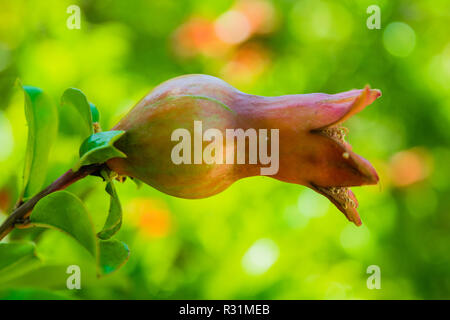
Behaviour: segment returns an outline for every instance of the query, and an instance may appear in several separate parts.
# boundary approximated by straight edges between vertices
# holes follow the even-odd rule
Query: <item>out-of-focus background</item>
[[[431,299],[450,298],[450,40],[448,29],[450,18],[450,1],[423,1],[240,0],[76,1],[14,1],[0,0],[0,221],[14,203],[22,171],[27,132],[23,108],[23,97],[9,90],[15,79],[20,78],[22,83],[43,88],[57,104],[66,87],[80,88],[100,110],[102,128],[108,129],[146,93],[162,81],[187,73],[205,73],[220,77],[246,93],[268,95],[320,92],[335,93],[369,85],[384,92],[382,98],[346,123],[351,131],[347,139],[358,153],[371,160],[380,175],[380,185],[353,189],[359,200],[363,227],[355,227],[325,198],[302,186],[286,184],[267,177],[240,180],[220,195],[202,200],[185,200],[167,196],[145,185],[139,189],[130,181],[117,185],[124,209],[124,224],[117,237],[127,243],[131,251],[129,262],[116,273],[101,279],[95,278],[95,265],[87,252],[69,237],[56,231],[27,230],[14,232],[10,238],[27,238],[36,240],[38,253],[45,263],[37,269],[1,285],[0,298],[172,299],[404,299],[412,298]],[[51,182],[75,163],[80,142],[77,119],[71,110],[60,108],[59,135],[51,156],[47,182]],[[108,199],[99,178],[90,177],[69,188],[86,202],[98,229],[102,226],[108,207]],[[68,290],[66,269],[69,264],[81,265],[82,290]],[[381,29],[369,29],[366,24],[369,5],[378,5],[381,10]],[[367,288],[367,268],[372,265],[380,266],[381,290]],[[68,29],[69,5],[79,5],[81,20],[80,29]]]

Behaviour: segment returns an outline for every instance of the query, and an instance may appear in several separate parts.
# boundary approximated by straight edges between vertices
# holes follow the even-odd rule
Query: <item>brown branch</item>
[[[10,214],[0,227],[0,240],[1,240],[14,229],[15,224],[22,222],[29,216],[32,210],[39,200],[52,193],[66,188],[75,182],[91,174],[100,169],[102,165],[96,164],[82,167],[76,172],[69,170],[52,183],[46,188],[18,207]]]

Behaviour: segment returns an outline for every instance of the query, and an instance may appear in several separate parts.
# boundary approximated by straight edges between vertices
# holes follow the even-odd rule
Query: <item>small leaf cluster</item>
[[[114,184],[115,175],[105,166],[100,166],[97,175],[102,177],[105,183],[105,190],[110,198],[109,212],[102,230],[96,233],[89,211],[78,197],[74,194],[64,190],[53,192],[39,200],[28,217],[22,222],[22,227],[36,227],[56,229],[75,239],[82,247],[88,251],[96,263],[98,276],[110,274],[122,266],[127,260],[129,256],[129,250],[126,244],[118,240],[112,238],[119,230],[122,224],[122,208]],[[41,88],[29,86],[24,86],[17,82],[18,86],[23,90],[25,114],[28,126],[28,136],[23,175],[23,186],[17,202],[16,208],[25,203],[41,191],[45,180],[50,151],[58,132],[58,108]],[[79,128],[85,139],[79,149],[79,159],[72,168],[72,172],[76,172],[83,167],[96,164],[101,165],[111,158],[127,156],[115,147],[114,143],[124,135],[125,131],[101,131],[99,122],[100,115],[97,109],[79,89],[69,88],[63,94],[61,100],[61,108],[71,107],[81,115],[82,121]],[[25,273],[39,266],[43,263],[36,252],[35,244],[30,241],[11,241],[0,244],[0,277],[3,282]]]

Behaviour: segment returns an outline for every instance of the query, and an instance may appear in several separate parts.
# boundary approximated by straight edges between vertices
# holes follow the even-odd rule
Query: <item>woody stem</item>
[[[38,193],[29,200],[17,207],[0,226],[0,240],[1,240],[12,231],[15,225],[29,216],[32,210],[39,200],[56,191],[64,189],[79,180],[99,170],[103,166],[100,164],[95,164],[93,165],[83,166],[76,172],[69,170],[40,192]]]

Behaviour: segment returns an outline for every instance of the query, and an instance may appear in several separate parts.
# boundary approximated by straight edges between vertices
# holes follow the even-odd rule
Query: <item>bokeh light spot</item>
[[[348,294],[351,290],[351,286],[347,285],[337,282],[331,282],[326,291],[324,299],[329,300],[343,299],[348,298]]]
[[[299,211],[299,208],[295,205],[286,208],[284,212],[284,218],[286,222],[290,227],[298,229],[306,227],[309,221],[309,217],[307,217]]]
[[[310,189],[306,189],[306,190],[302,192],[298,199],[298,207],[302,214],[306,216],[311,218],[316,217],[320,217],[325,215],[329,208],[329,201],[323,196]]]
[[[408,24],[401,22],[393,22],[388,25],[385,30],[383,36],[383,42],[386,49],[391,55],[398,57],[405,57],[409,55],[414,50],[416,40],[416,36],[414,31]]]
[[[239,11],[231,10],[226,12],[217,19],[215,23],[215,31],[219,39],[226,43],[233,44],[240,43],[248,39],[251,34],[251,27],[250,23],[248,19],[244,14]]]
[[[258,77],[268,66],[270,61],[269,56],[264,47],[256,44],[244,45],[236,51],[231,59],[224,67],[222,71],[222,75],[224,79],[233,83],[250,83]]]
[[[364,225],[360,227],[356,227],[352,224],[348,224],[342,231],[340,236],[340,240],[341,244],[344,249],[358,249],[365,246],[369,243],[370,239],[370,231]]]
[[[271,266],[275,263],[279,255],[279,251],[278,247],[274,241],[270,239],[259,239],[252,245],[244,255],[242,261],[242,266],[245,271],[249,274],[254,275],[259,275],[264,273],[269,270]]]
[[[431,58],[428,67],[428,77],[430,82],[433,83],[438,84],[438,86],[432,86],[433,89],[437,91],[441,91],[442,89],[446,90],[450,81],[450,43],[448,43],[445,48],[442,52],[436,55]],[[450,110],[450,108],[446,108],[446,110]]]
[[[274,5],[270,1],[262,0],[244,0],[242,1],[238,1],[235,7],[238,11],[242,12],[247,18],[251,26],[251,30],[256,33],[266,34],[272,32],[275,26],[275,21],[276,17]]]
[[[390,164],[390,174],[393,184],[398,187],[405,187],[425,179],[429,176],[432,170],[432,158],[424,148],[414,148],[409,150],[405,150],[397,153],[392,157]]]
[[[160,201],[143,198],[138,198],[131,202],[127,209],[127,211],[131,217],[133,222],[137,225],[142,235],[154,238],[158,238],[166,236],[170,231],[172,223],[171,222],[171,214],[165,205],[165,204]]]
[[[317,42],[322,40],[331,41],[344,41],[352,32],[352,20],[351,16],[345,7],[336,2],[330,2],[315,0],[298,1],[291,11],[290,23],[291,29],[294,36],[303,41]],[[340,22],[345,21],[345,23]]]

